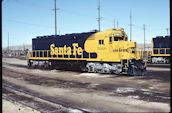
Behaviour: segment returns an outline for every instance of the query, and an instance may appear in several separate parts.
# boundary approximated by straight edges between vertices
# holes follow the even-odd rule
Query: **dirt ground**
[[[5,99],[3,99],[2,102],[3,103],[2,106],[3,109],[2,110],[3,113],[41,113],[37,111],[25,106],[18,103],[13,102]]]
[[[50,98],[55,100],[64,102],[64,103],[73,105],[89,111],[96,112],[134,112],[132,111],[139,112],[169,112],[171,108],[170,107],[170,68],[152,67],[147,67],[148,73],[144,76],[130,76],[110,74],[88,73],[59,70],[48,70],[32,69],[28,69],[26,65],[27,64],[26,60],[21,60],[12,58],[8,59],[3,58],[3,82],[7,82],[14,85],[19,88]]]

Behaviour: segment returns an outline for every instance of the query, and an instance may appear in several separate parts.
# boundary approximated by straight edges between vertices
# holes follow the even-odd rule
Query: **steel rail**
[[[85,113],[89,113],[91,112],[82,109],[75,106],[74,106],[67,104],[64,103],[59,101],[55,101],[51,99],[41,96],[28,92],[20,89],[18,89],[12,86],[7,84],[8,83],[3,83],[3,87],[7,87],[16,91],[19,92],[26,94],[31,96],[36,97],[43,100],[53,103],[58,105],[62,105],[64,107],[75,109],[76,109]]]
[[[43,113],[47,113],[37,108],[24,103],[16,100],[8,96],[3,95],[2,97],[4,97],[14,102],[18,103],[22,105],[30,108],[40,112]]]

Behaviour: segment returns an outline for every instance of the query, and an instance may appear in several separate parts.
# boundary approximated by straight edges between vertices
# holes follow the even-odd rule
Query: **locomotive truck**
[[[128,37],[122,28],[120,29],[109,29],[103,32],[99,32],[95,30],[90,32],[76,33],[61,35],[38,36],[38,37],[32,39],[32,51],[29,51],[27,56],[28,66],[32,67],[53,68],[59,67],[64,68],[68,68],[66,67],[72,68],[74,67],[81,70],[90,72],[107,73],[125,74],[132,75],[144,75],[146,71],[146,63],[137,55],[136,46],[136,42],[132,41],[128,41]]]

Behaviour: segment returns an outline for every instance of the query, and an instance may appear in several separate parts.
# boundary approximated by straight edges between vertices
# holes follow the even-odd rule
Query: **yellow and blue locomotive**
[[[77,33],[61,35],[42,36],[38,36],[37,38],[32,39],[32,51],[28,52],[27,60],[29,66],[33,67],[37,66],[46,68],[49,67],[61,67],[65,68],[67,67],[71,68],[72,67],[76,67],[89,72],[112,73],[120,74],[137,75],[144,75],[146,71],[146,64],[143,60],[138,57],[136,50],[136,42],[130,41],[128,41],[128,37],[124,31],[124,29],[120,28],[122,29],[109,29],[103,32],[93,31],[91,32]]]
[[[164,36],[166,37],[160,36],[156,36],[158,37],[152,38],[152,50],[151,59],[151,63],[170,63],[170,36]]]

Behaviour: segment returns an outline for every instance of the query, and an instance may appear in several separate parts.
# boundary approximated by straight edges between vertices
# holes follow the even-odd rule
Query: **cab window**
[[[123,41],[123,38],[121,37],[120,36],[118,40],[120,41]]]
[[[109,42],[112,43],[112,37],[109,37]]]
[[[104,40],[99,40],[99,45],[104,45]]]
[[[118,41],[118,37],[114,37],[114,41]]]
[[[99,40],[99,45],[101,45],[101,40]]]

